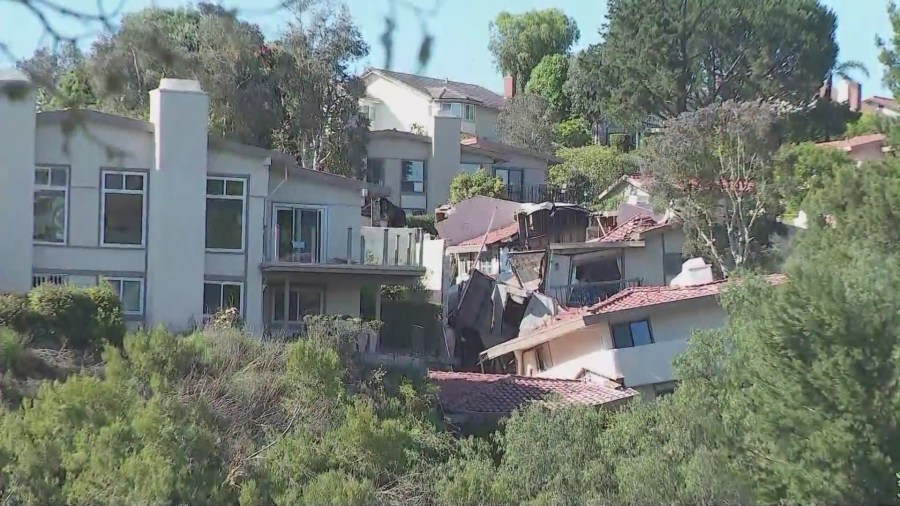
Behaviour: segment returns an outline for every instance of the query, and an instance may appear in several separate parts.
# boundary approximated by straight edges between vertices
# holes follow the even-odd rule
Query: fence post
[[[400,236],[399,232],[396,236],[395,248],[394,253],[394,264],[392,265],[399,265],[399,260],[400,240]]]
[[[382,265],[388,265],[388,252],[389,244],[388,229],[386,226],[383,230],[383,254]]]
[[[412,265],[412,259],[413,237],[413,230],[408,233],[407,255],[406,264],[408,265]]]
[[[352,227],[347,227],[347,231],[346,262],[348,264],[352,263]]]
[[[417,242],[418,266],[422,266],[424,261],[424,232],[420,230],[417,233]]]
[[[361,232],[360,239],[360,253],[359,262],[361,265],[366,264],[366,252],[365,241],[365,237]]]

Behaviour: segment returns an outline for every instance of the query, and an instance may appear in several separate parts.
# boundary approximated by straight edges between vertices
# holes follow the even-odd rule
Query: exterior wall
[[[658,286],[667,285],[673,275],[666,276],[664,270],[664,259],[666,253],[681,253],[683,249],[684,235],[679,227],[661,232],[651,233],[644,237],[645,244],[644,248],[632,248],[624,249],[622,255],[622,271],[625,279],[641,278],[645,286]]]
[[[431,99],[404,86],[376,75],[370,75],[366,80],[366,95],[377,100],[375,107],[375,119],[369,127],[374,130],[393,129],[409,132],[413,124],[419,124],[428,131],[431,127]]]
[[[882,146],[877,143],[863,146],[855,148],[847,154],[851,159],[859,163],[864,162],[883,159],[886,155],[882,150]]]
[[[360,301],[361,283],[352,281],[331,282],[326,286],[325,299],[325,313],[332,315],[344,315],[358,317],[360,312]]]
[[[450,185],[455,176],[460,172],[461,148],[459,131],[461,123],[459,118],[443,115],[439,113],[433,117],[431,162],[426,179],[426,184],[428,196],[425,209],[429,210],[448,202],[450,193]]]
[[[611,379],[623,378],[625,385],[631,387],[676,380],[672,366],[673,359],[685,350],[689,337],[694,330],[719,328],[725,325],[725,314],[713,297],[619,313],[580,330],[554,340],[547,343],[552,366],[537,375],[545,377],[575,379],[583,368]],[[654,344],[621,349],[613,349],[610,325],[643,319],[649,319]],[[530,364],[537,372],[536,363],[524,361],[525,371]]]
[[[497,119],[500,111],[484,107],[476,106],[476,117],[475,126],[476,134],[480,137],[491,139],[497,139],[499,136],[497,130]]]
[[[504,153],[504,158],[509,160],[492,166],[495,168],[508,168],[523,169],[523,175],[524,185],[528,186],[542,184],[546,182],[548,165],[547,161],[515,153]]]

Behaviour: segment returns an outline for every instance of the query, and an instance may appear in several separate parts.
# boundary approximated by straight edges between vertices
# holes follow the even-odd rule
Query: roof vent
[[[691,258],[684,262],[681,273],[671,280],[670,286],[675,287],[679,287],[694,286],[714,282],[711,266],[707,264],[703,258]]]

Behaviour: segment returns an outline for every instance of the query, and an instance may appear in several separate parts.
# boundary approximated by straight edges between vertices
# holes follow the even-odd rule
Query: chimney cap
[[[164,78],[160,80],[159,90],[185,92],[204,93],[198,80],[185,79]]]

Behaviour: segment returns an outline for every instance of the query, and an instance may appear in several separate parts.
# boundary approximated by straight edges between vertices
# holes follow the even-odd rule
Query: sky
[[[599,41],[598,31],[606,14],[606,0],[345,0],[363,35],[371,46],[370,55],[360,66],[384,67],[384,52],[380,39],[384,30],[385,18],[394,3],[399,24],[395,34],[393,71],[418,72],[417,53],[423,36],[422,25],[434,36],[432,59],[422,73],[435,77],[475,83],[497,91],[502,90],[502,78],[496,69],[487,48],[489,36],[489,23],[501,11],[516,12],[553,7],[559,8],[577,21],[581,34],[576,50]],[[890,95],[882,83],[883,70],[877,59],[876,34],[889,39],[891,30],[887,14],[888,0],[821,0],[838,15],[837,39],[840,49],[839,61],[860,61],[866,66],[870,74],[856,76],[863,86],[863,96]],[[23,58],[48,41],[36,16],[24,7],[13,2],[0,2],[0,41],[15,58]],[[278,0],[219,0],[222,5],[239,9],[243,17],[260,25],[267,36],[276,37],[281,32],[289,15],[272,13],[268,7],[277,4]],[[67,35],[84,35],[86,46],[99,28],[67,19],[51,18],[56,30]],[[98,0],[110,9],[125,1],[125,10],[136,10],[153,4],[168,7],[192,3],[183,0]],[[67,0],[64,5],[96,13],[97,0]],[[0,53],[0,67],[10,66],[9,55]],[[417,8],[427,14],[418,17],[410,6]]]

